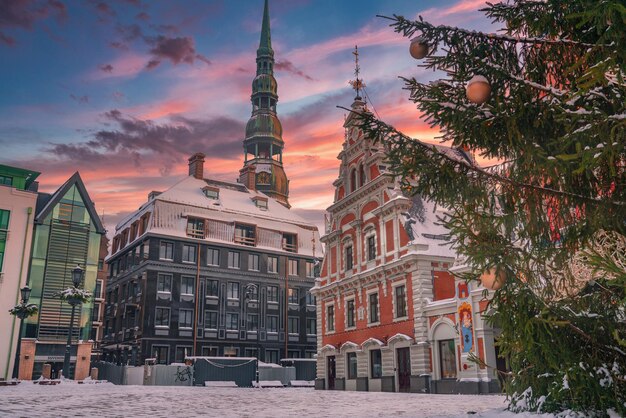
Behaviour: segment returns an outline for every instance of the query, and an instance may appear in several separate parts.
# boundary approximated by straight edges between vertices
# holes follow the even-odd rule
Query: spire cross
[[[355,80],[350,80],[349,83],[356,92],[357,96],[355,96],[360,98],[360,90],[365,87],[365,83],[359,78],[360,73],[359,58],[358,46],[355,45],[355,49],[352,53],[355,57]]]

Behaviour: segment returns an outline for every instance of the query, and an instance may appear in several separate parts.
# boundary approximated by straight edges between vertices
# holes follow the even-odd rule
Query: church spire
[[[288,200],[288,190],[289,182],[283,168],[282,159],[284,143],[282,137],[282,126],[277,116],[276,105],[278,100],[277,83],[273,73],[274,63],[274,52],[271,46],[270,22],[268,0],[265,1],[260,40],[256,61],[257,65],[256,76],[252,83],[252,114],[246,126],[246,135],[244,141],[244,166],[240,171],[240,179],[247,187],[256,189],[277,200],[285,206],[290,207]]]

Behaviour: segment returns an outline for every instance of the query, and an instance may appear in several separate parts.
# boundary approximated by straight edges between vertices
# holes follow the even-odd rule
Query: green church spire
[[[273,71],[274,65],[274,52],[271,46],[270,22],[268,0],[265,0],[260,41],[256,59],[257,66],[256,75],[252,83],[251,101],[252,105],[252,114],[247,124],[244,145],[244,166],[240,173],[240,181],[250,187],[252,175],[254,172],[254,188],[277,200],[285,206],[290,207],[288,200],[289,188],[289,181],[284,171],[282,158],[284,145],[282,137],[282,126],[277,114],[276,107],[278,101],[277,84]]]

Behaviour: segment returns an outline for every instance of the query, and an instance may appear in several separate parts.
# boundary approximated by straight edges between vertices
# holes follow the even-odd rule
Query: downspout
[[[26,245],[28,232],[30,225],[30,218],[33,211],[33,207],[27,207],[27,219],[25,231],[25,237],[23,245],[19,275],[19,280],[20,285],[23,271],[24,259],[26,249]],[[10,345],[7,356],[6,366],[6,370],[4,378],[5,380],[8,379],[9,370],[14,334],[16,317],[13,316],[10,338]],[[19,301],[20,295],[20,290],[21,286],[18,285],[16,296],[16,300]],[[26,284],[29,282],[26,280]]]

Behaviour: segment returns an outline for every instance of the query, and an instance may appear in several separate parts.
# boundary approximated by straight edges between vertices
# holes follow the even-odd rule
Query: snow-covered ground
[[[198,416],[223,417],[372,417],[386,416],[429,417],[452,417],[467,416],[468,412],[478,413],[472,416],[502,416],[503,412],[505,397],[497,395],[445,395],[328,391],[316,391],[310,388],[257,389],[234,388],[141,386],[116,386],[108,383],[100,384],[82,384],[68,383],[52,386],[35,385],[27,381],[13,387],[0,387],[0,417],[35,416],[39,417],[110,416],[135,417],[143,416],[158,417],[183,417]]]

